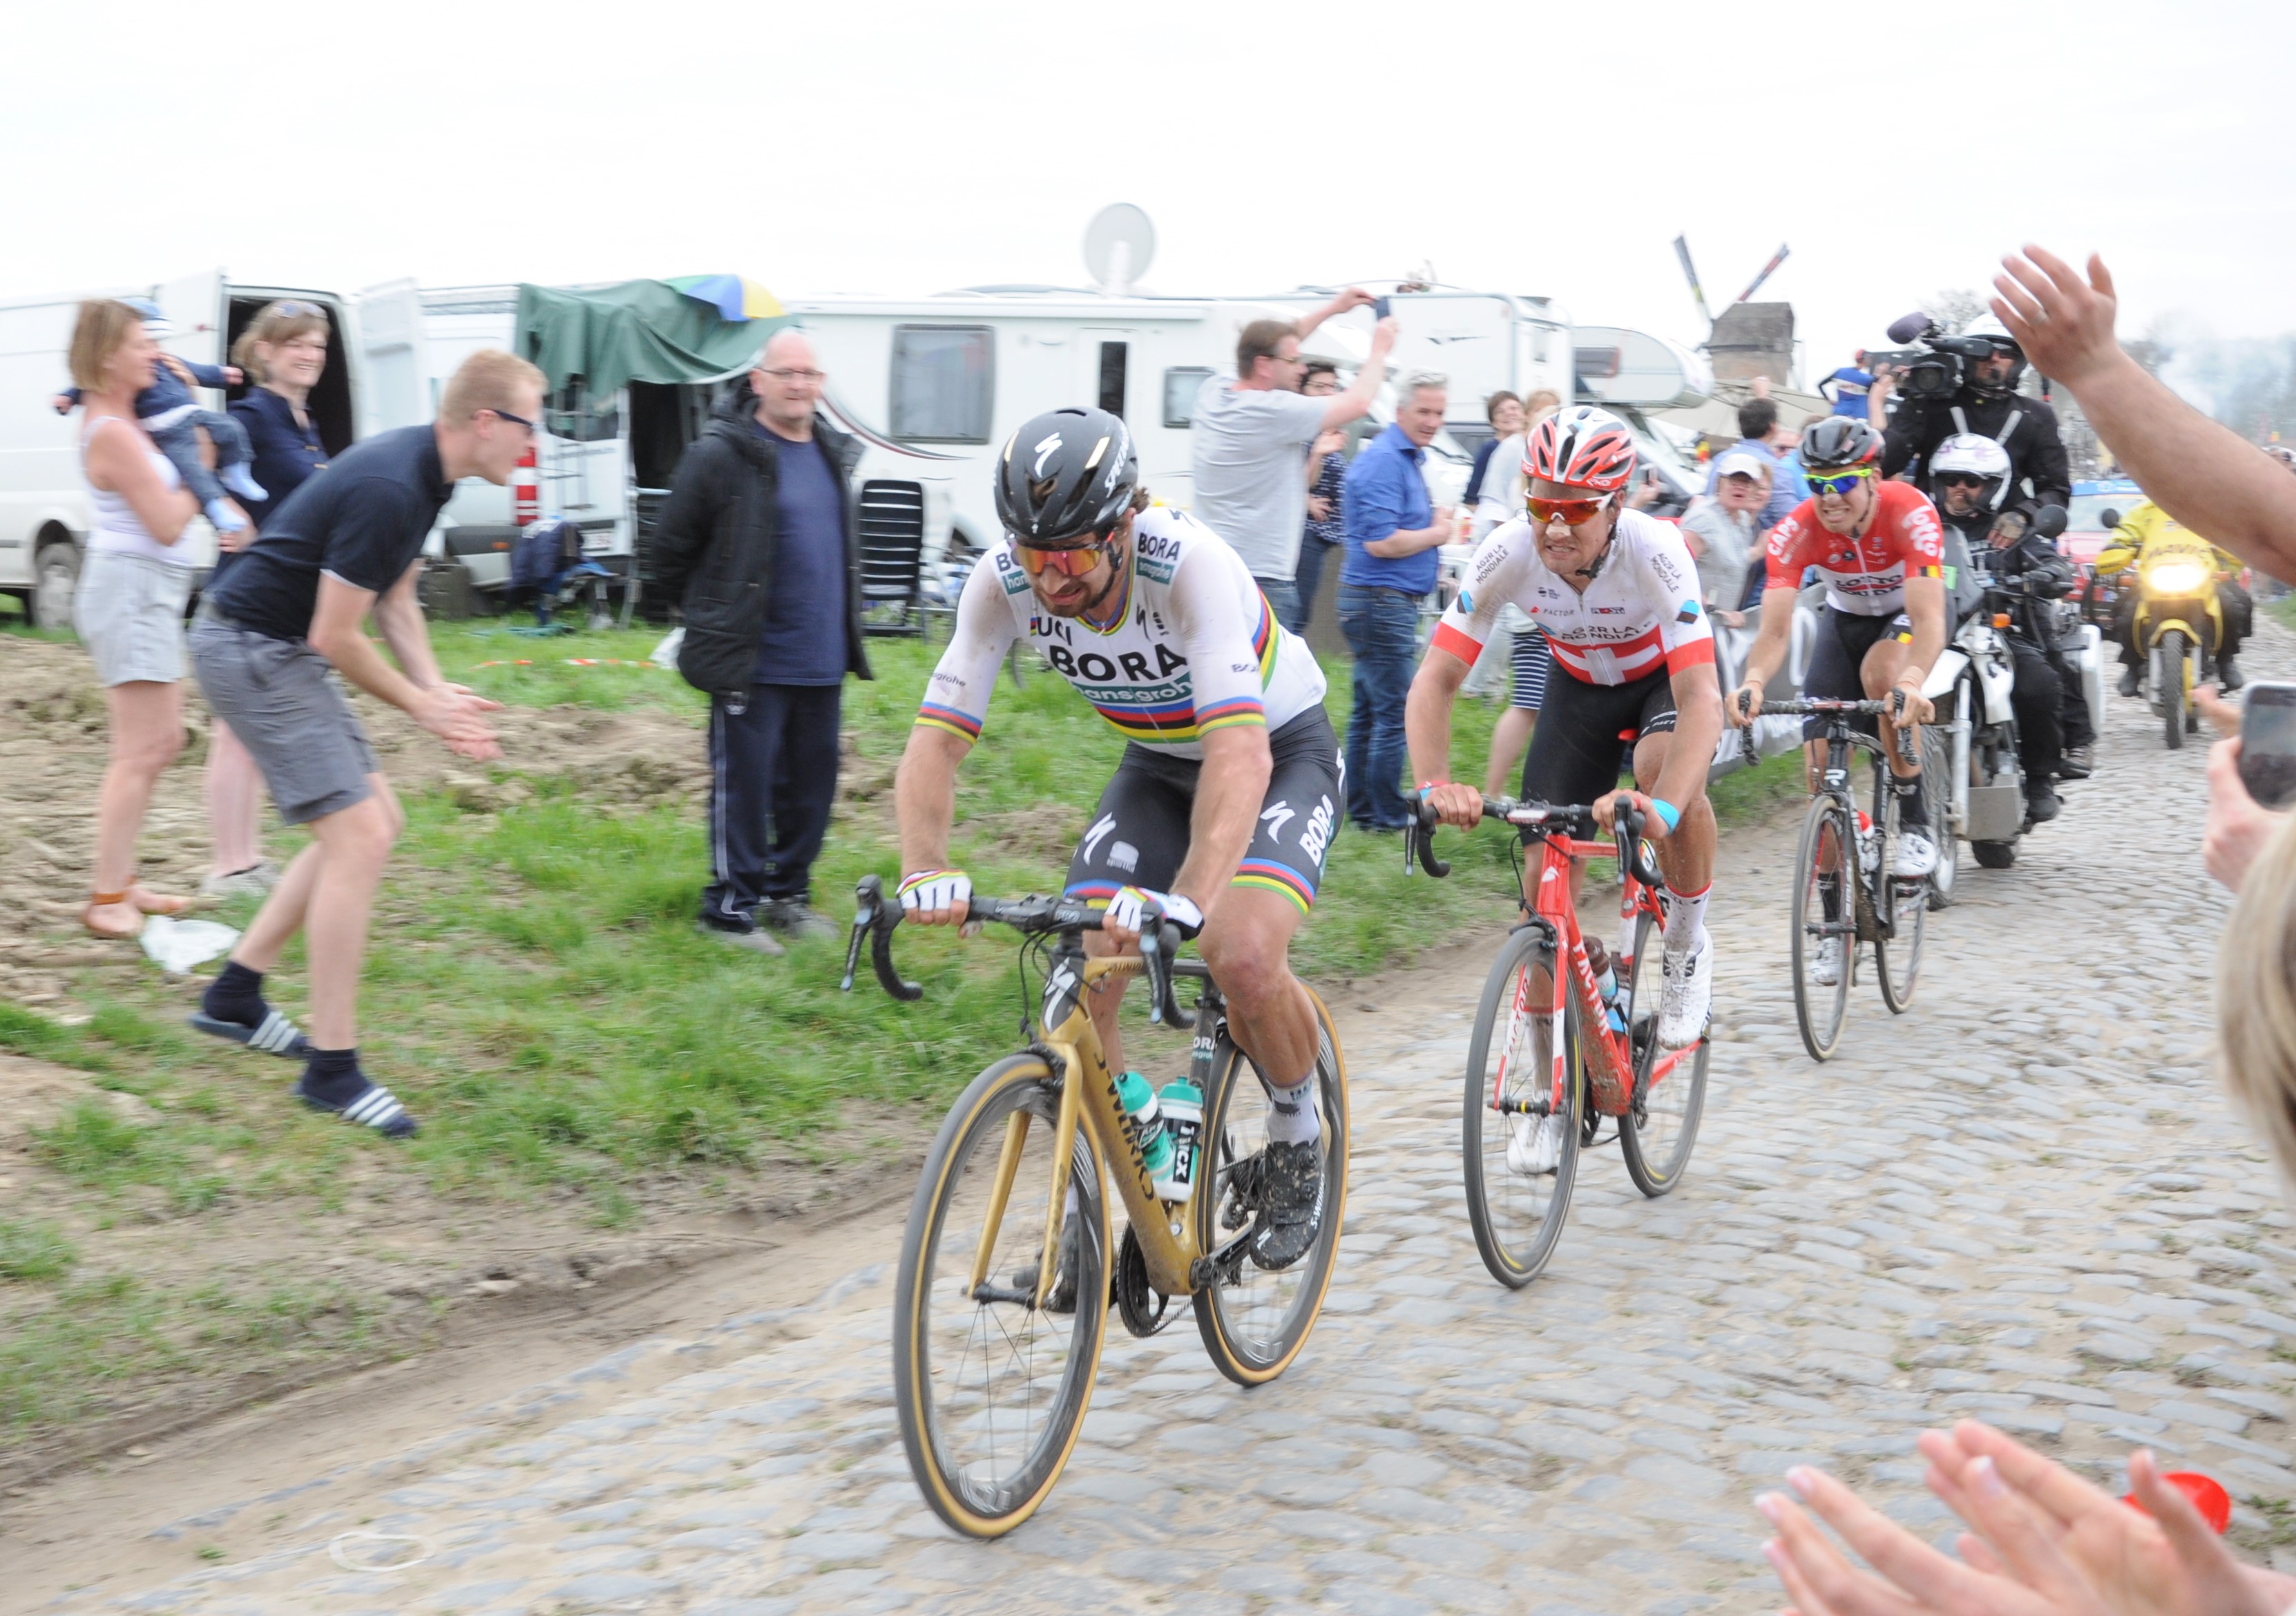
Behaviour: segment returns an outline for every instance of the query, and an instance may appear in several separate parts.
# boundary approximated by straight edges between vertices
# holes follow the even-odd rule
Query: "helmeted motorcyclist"
[[[2216,587],[2222,621],[2222,638],[2215,660],[2221,688],[2228,693],[2244,682],[2234,655],[2253,628],[2253,600],[2237,580],[2243,562],[2230,552],[2211,545],[2217,570],[2224,575]],[[2095,569],[2099,576],[2110,576],[2138,566],[2146,544],[2180,528],[2180,524],[2149,500],[2141,500],[2125,514],[2096,559]],[[2135,619],[2142,592],[2134,585],[2122,588],[2114,609],[2113,634],[2119,644],[2122,671],[2118,686],[2120,695],[2134,697],[2138,693],[2145,654],[2136,643]]]
[[[1888,412],[1895,379],[1879,378],[1871,392],[1881,398],[1874,424],[1886,423],[1882,474],[1893,477],[1909,468],[1919,486],[1930,487],[1934,453],[1951,436],[1975,434],[1994,439],[2009,457],[2010,466],[1997,513],[2021,515],[2028,529],[2043,505],[2070,505],[2070,461],[2051,405],[2017,391],[2028,365],[2021,349],[1997,317],[1988,311],[1969,324],[1960,334],[1988,340],[1994,350],[1988,357],[1964,362],[1963,386],[1945,398],[1900,398],[1893,414]],[[2089,774],[2094,736],[2076,682],[2069,682],[2059,721],[2066,734],[2065,776],[2078,779]]]
[[[2005,640],[2013,663],[2013,695],[2029,816],[2035,824],[2055,817],[2062,805],[2054,786],[2056,779],[2085,777],[2087,769],[2066,770],[2067,690],[2080,700],[2079,684],[2057,651],[2049,603],[2070,593],[2078,579],[2075,567],[2050,540],[2032,532],[2021,513],[2003,510],[2012,468],[2009,455],[1995,439],[1972,433],[1949,436],[1930,455],[1931,495],[1949,533],[1958,535],[1966,547],[1968,564],[2025,595],[2013,601]],[[1956,618],[1983,603],[1982,585],[1956,578],[1953,595]],[[2079,707],[2082,742],[2090,742],[2085,698]]]

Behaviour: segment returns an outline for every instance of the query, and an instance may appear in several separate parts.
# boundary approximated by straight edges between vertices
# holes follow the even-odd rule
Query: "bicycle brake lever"
[[[857,910],[851,929],[844,971],[840,984],[840,991],[850,993],[854,984],[864,939],[874,921],[876,914],[882,902],[882,884],[880,877],[873,873],[862,878],[856,889]]]
[[[1414,857],[1430,876],[1439,879],[1448,877],[1450,864],[1435,857],[1432,849],[1433,833],[1438,822],[1433,806],[1423,799],[1414,804],[1414,819],[1405,831],[1405,870],[1406,876],[1410,875]]]
[[[901,913],[898,906],[886,906],[881,902],[872,924],[872,965],[882,987],[890,997],[903,1002],[914,1002],[923,997],[922,985],[907,981],[898,972],[892,957],[891,942],[894,930],[901,922]]]
[[[1163,918],[1160,909],[1152,905],[1137,942],[1151,988],[1151,1021],[1183,1029],[1193,1028],[1194,1013],[1182,1010],[1177,1001],[1172,967],[1182,942],[1178,925]]]

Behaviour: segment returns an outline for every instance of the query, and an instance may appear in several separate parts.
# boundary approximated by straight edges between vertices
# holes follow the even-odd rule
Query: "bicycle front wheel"
[[[1817,1061],[1828,1060],[1838,1046],[1846,1005],[1856,936],[1849,925],[1858,856],[1849,813],[1838,800],[1821,794],[1811,800],[1800,841],[1792,906],[1792,951],[1798,1023],[1806,1049]],[[1818,980],[1830,973],[1831,983]]]
[[[1095,1141],[1081,1117],[1068,1166],[1059,1277],[1049,1300],[1071,1311],[1051,1312],[1035,1296],[1054,1180],[1053,1138],[1060,1091],[1042,1059],[1016,1054],[984,1070],[954,1106],[932,1144],[908,1218],[895,1297],[894,1392],[903,1440],[914,1480],[931,1510],[952,1529],[976,1538],[999,1537],[1026,1521],[1049,1494],[1078,1439],[1100,1354],[1109,1292],[1109,1228]],[[985,1279],[976,1290],[973,1276],[983,1249],[988,1257]]]
[[[1881,842],[1884,873],[1880,876],[1884,899],[1893,910],[1893,930],[1888,937],[1878,936],[1874,945],[1876,971],[1882,999],[1892,1013],[1904,1013],[1913,1001],[1922,956],[1925,919],[1929,906],[1930,884],[1926,878],[1909,880],[1887,873],[1903,828],[1896,793],[1883,787],[1876,820],[1885,827]],[[1933,799],[1931,805],[1933,824],[1941,816]]]
[[[1297,1357],[1319,1314],[1336,1260],[1344,1210],[1349,1128],[1344,1062],[1328,1010],[1309,989],[1319,1029],[1315,1073],[1320,1120],[1323,1198],[1317,1235],[1304,1256],[1277,1270],[1262,1269],[1250,1254],[1250,1237],[1258,1211],[1257,1177],[1273,1110],[1257,1067],[1225,1036],[1217,1054],[1211,1090],[1205,1098],[1204,1139],[1210,1150],[1213,1174],[1198,1200],[1198,1249],[1214,1258],[1211,1282],[1194,1292],[1193,1308],[1205,1349],[1223,1374],[1242,1386],[1261,1385],[1281,1374]]]
[[[1633,1100],[1619,1125],[1621,1154],[1631,1181],[1648,1198],[1666,1194],[1678,1185],[1692,1152],[1702,1112],[1710,1045],[1705,1037],[1688,1053],[1660,1051],[1657,1042],[1658,1006],[1642,1000],[1642,984],[1660,979],[1655,964],[1644,968],[1652,929],[1647,914],[1636,916],[1632,959],[1621,1001],[1628,1008],[1635,1079]],[[1652,1073],[1671,1055],[1673,1063],[1653,1081]]]
[[[1561,1105],[1542,1117],[1529,1108],[1553,1105],[1557,1057],[1550,1017],[1555,952],[1543,927],[1526,924],[1507,938],[1487,980],[1471,1040],[1463,1095],[1462,1147],[1467,1205],[1477,1247],[1488,1272],[1510,1290],[1528,1285],[1549,1262],[1564,1226],[1580,1150],[1583,1101],[1575,1001],[1565,1013]]]

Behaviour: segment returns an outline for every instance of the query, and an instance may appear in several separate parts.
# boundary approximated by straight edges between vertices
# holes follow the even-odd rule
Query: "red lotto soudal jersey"
[[[1908,483],[1875,480],[1875,509],[1862,537],[1852,537],[1830,531],[1817,520],[1815,500],[1805,500],[1770,532],[1767,552],[1767,589],[1800,588],[1805,570],[1815,566],[1826,587],[1828,603],[1836,611],[1858,616],[1889,616],[1904,610],[1904,584],[1908,576],[1942,577],[1942,537],[1939,519],[1929,499]]]

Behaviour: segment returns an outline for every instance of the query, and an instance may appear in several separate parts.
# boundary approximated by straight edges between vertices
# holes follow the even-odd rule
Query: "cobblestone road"
[[[1775,1609],[1750,1497],[1796,1461],[1823,1464],[1873,1489],[1923,1531],[1944,1530],[1911,1454],[1916,1429],[1974,1413],[2097,1471],[2140,1440],[2278,1508],[2296,1496],[2285,1423],[2296,1368],[2296,1249],[2268,1171],[2207,1073],[2210,964],[2225,905],[2197,864],[2204,752],[2168,753],[2133,703],[2118,702],[2098,772],[2006,873],[1965,872],[1959,906],[1933,919],[1918,1004],[1894,1020],[1862,980],[1840,1059],[1813,1066],[1794,1035],[1783,925],[1792,826],[1746,833],[1729,842],[1716,904],[1724,1025],[1703,1136],[1682,1191],[1645,1203],[1606,1146],[1584,1164],[1573,1223],[1550,1273],[1521,1294],[1494,1286],[1475,1258],[1458,1183],[1456,1080],[1482,964],[1422,976],[1415,1016],[1341,1008],[1355,1086],[1358,1140],[1342,1267],[1306,1356],[1277,1385],[1246,1395],[1216,1376],[1187,1322],[1145,1343],[1112,1331],[1086,1432],[1058,1493],[1034,1522],[994,1546],[955,1541],[927,1515],[905,1470],[887,1384],[890,1253],[805,1311],[737,1320],[699,1341],[645,1343],[403,1457],[159,1529],[234,1557],[154,1591],[70,1595],[54,1608],[224,1612],[1078,1611],[1660,1612]],[[615,1401],[614,1379],[652,1353],[682,1354],[694,1372],[644,1397]],[[2255,649],[2258,672],[2296,662],[2276,631]],[[343,1569],[398,1553],[425,1557],[401,1572]],[[2273,1517],[2244,1505],[2242,1524],[2261,1537]]]

